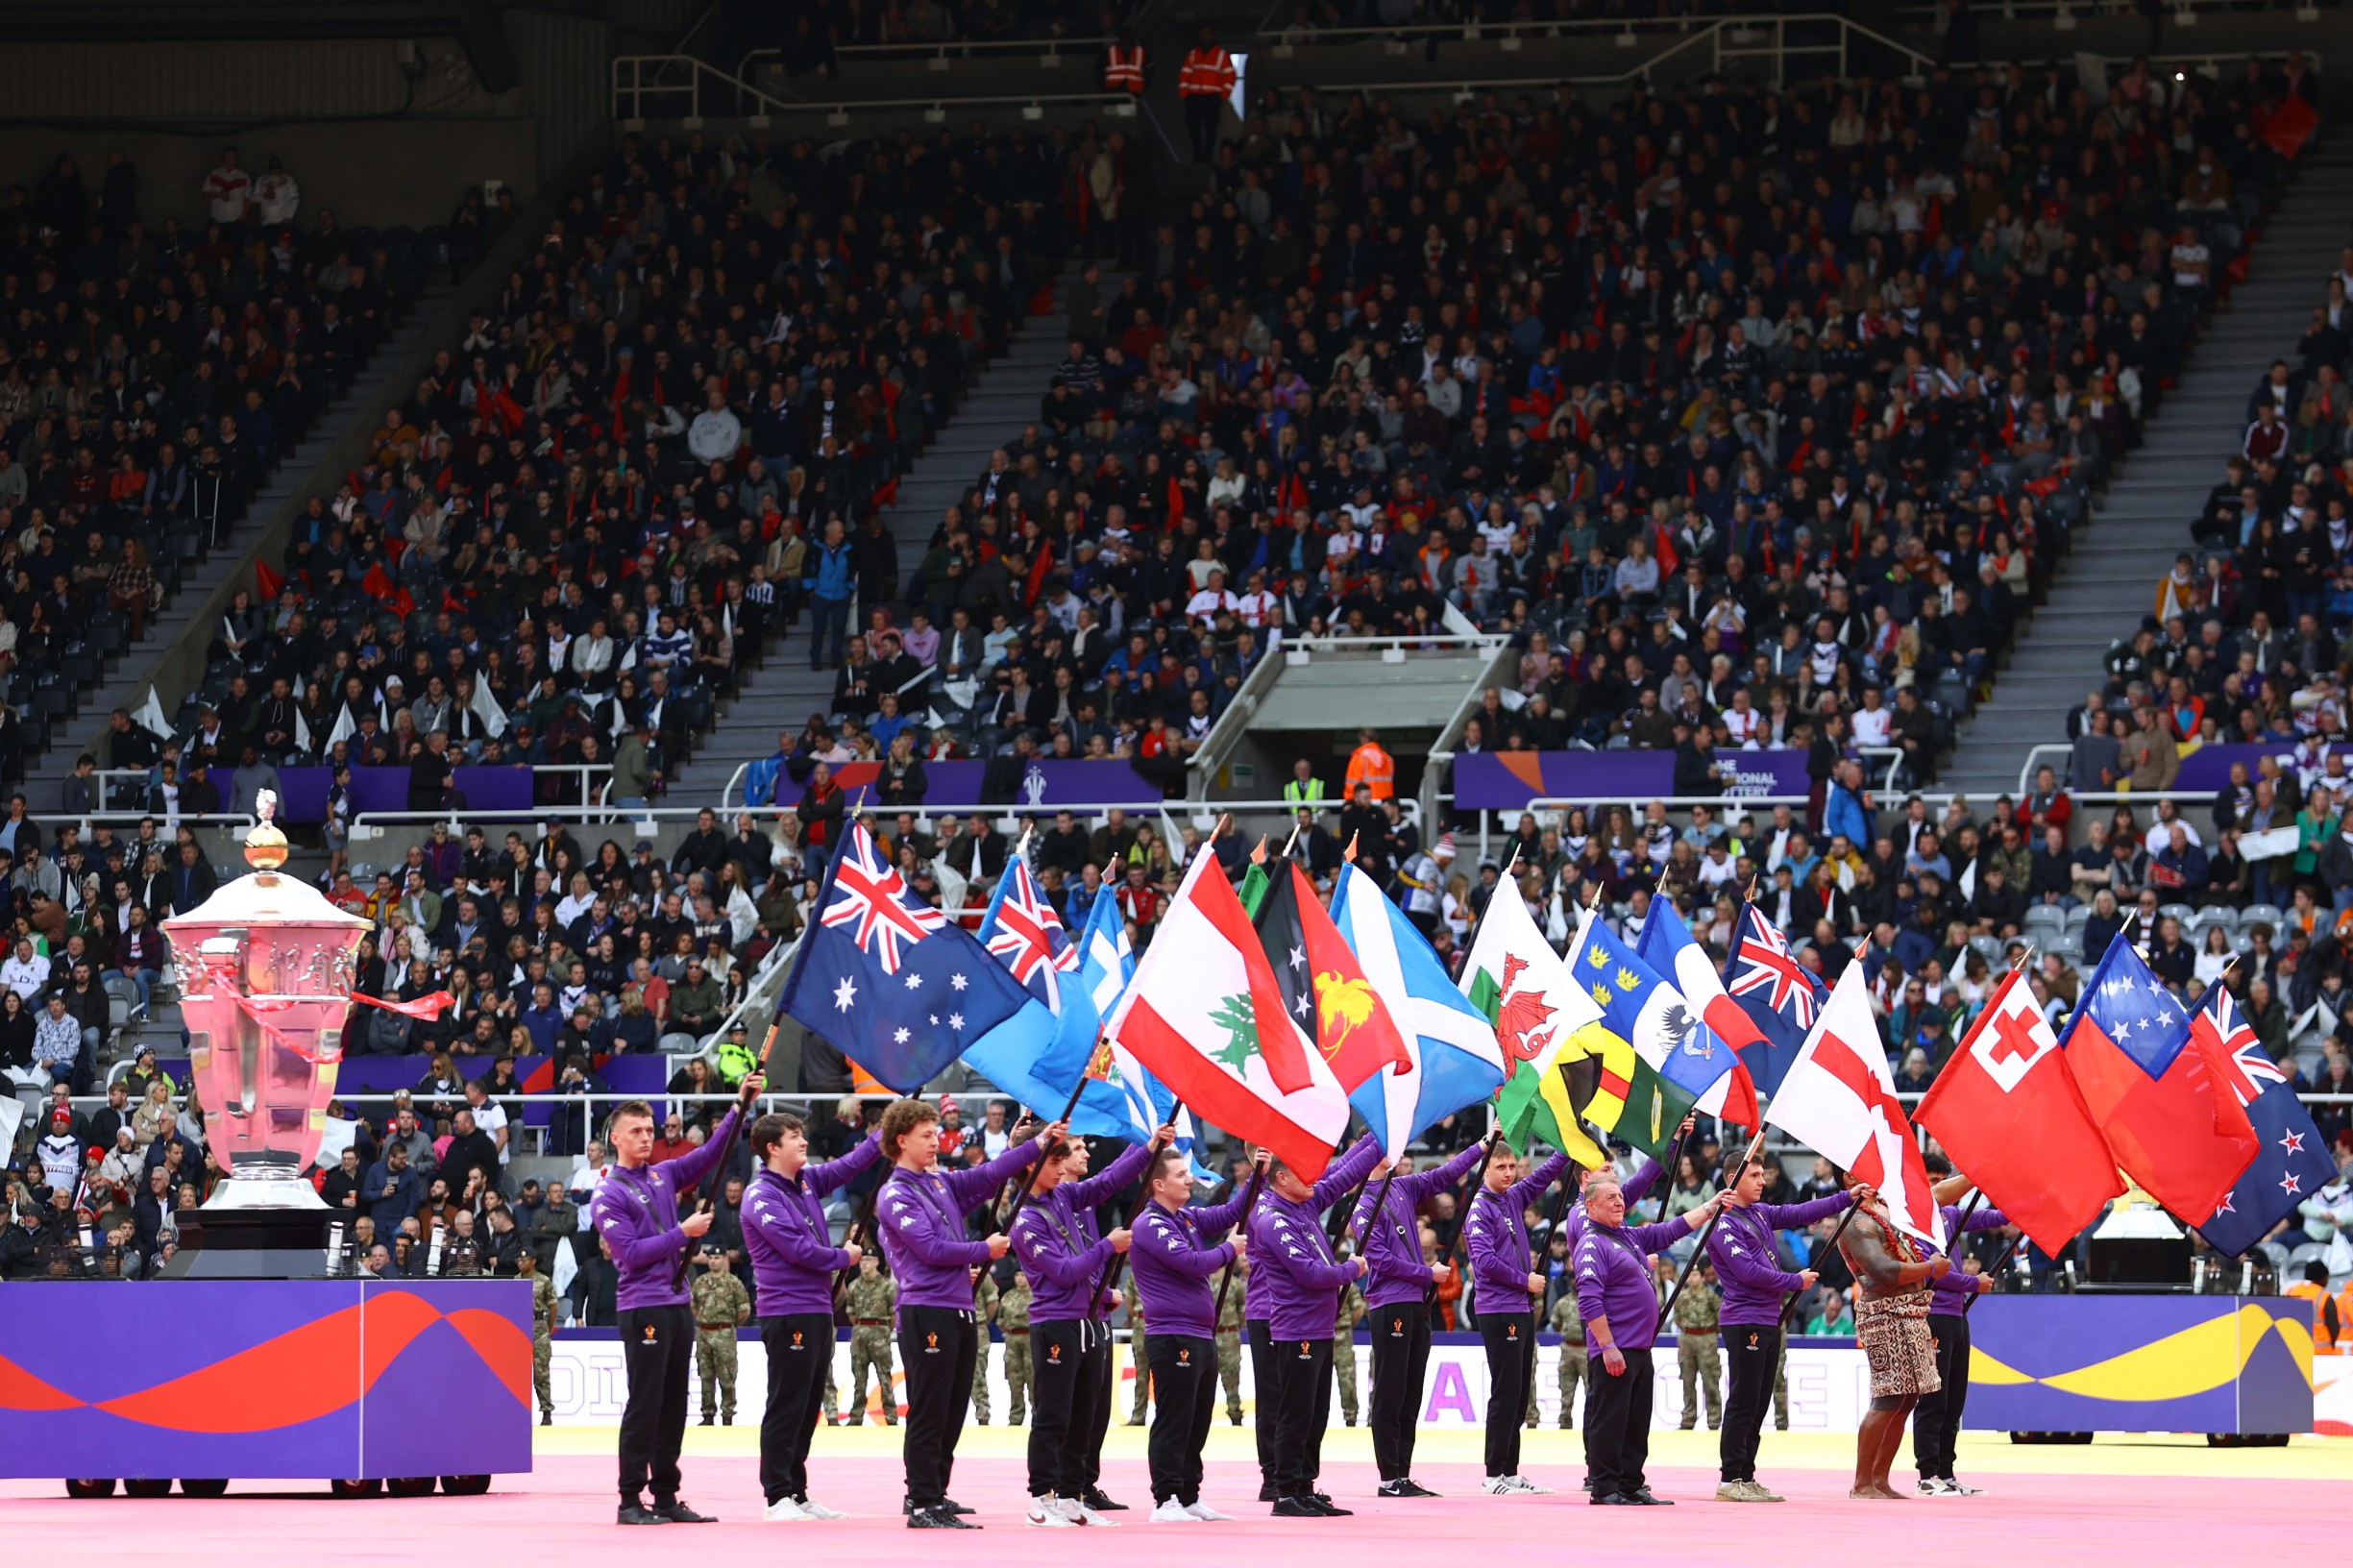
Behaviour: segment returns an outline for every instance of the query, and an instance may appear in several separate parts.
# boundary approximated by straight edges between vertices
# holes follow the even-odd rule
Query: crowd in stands
[[[346,228],[331,210],[301,211],[299,187],[274,158],[257,180],[231,147],[200,191],[157,198],[118,150],[95,172],[62,154],[37,182],[0,194],[0,778],[21,778],[26,761],[176,589],[185,568],[222,537],[335,394],[350,382],[421,285],[426,250],[415,233]]]

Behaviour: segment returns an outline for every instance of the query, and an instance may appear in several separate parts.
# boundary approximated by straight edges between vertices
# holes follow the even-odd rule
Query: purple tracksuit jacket
[[[928,1307],[969,1311],[973,1304],[973,1285],[968,1269],[992,1262],[987,1244],[966,1237],[963,1217],[989,1200],[1005,1182],[1018,1175],[1041,1155],[1039,1141],[1030,1138],[984,1165],[944,1173],[938,1169],[919,1175],[902,1168],[893,1171],[878,1192],[877,1229],[886,1261],[898,1285],[896,1308]]]
[[[1475,1304],[1478,1313],[1533,1311],[1536,1299],[1526,1286],[1532,1268],[1524,1216],[1526,1206],[1567,1170],[1567,1155],[1556,1153],[1500,1194],[1483,1186],[1474,1194],[1466,1222]]]
[[[1296,1206],[1298,1212],[1311,1213],[1310,1225],[1320,1232],[1320,1215],[1341,1197],[1357,1187],[1382,1159],[1382,1150],[1378,1139],[1368,1133],[1340,1158],[1331,1164],[1323,1177],[1314,1184],[1309,1203]],[[1244,1309],[1245,1323],[1271,1321],[1275,1293],[1281,1288],[1268,1284],[1266,1274],[1254,1256]],[[1252,1248],[1261,1245],[1258,1213],[1276,1201],[1270,1189],[1262,1190],[1259,1211],[1254,1211],[1246,1228]],[[1333,1324],[1327,1321],[1322,1337],[1330,1337]],[[1336,1298],[1333,1305],[1333,1317],[1336,1319]],[[1323,1250],[1328,1259],[1331,1254],[1328,1243]]]
[[[1090,1317],[1091,1297],[1097,1297],[1115,1249],[1101,1236],[1095,1210],[1104,1200],[1135,1180],[1147,1158],[1148,1144],[1132,1144],[1103,1171],[1076,1182],[1066,1181],[1045,1191],[1033,1191],[1012,1230],[1012,1247],[1033,1283],[1032,1323],[1076,1321]],[[1115,1298],[1103,1300],[1106,1309]]]
[[[1649,1349],[1658,1331],[1660,1303],[1652,1284],[1649,1259],[1692,1233],[1681,1215],[1659,1223],[1628,1228],[1587,1223],[1575,1255],[1580,1318],[1586,1323],[1605,1318],[1612,1342],[1621,1349]],[[1588,1352],[1598,1360],[1601,1345],[1589,1341]]]
[[[1802,1287],[1802,1276],[1777,1266],[1774,1232],[1799,1229],[1851,1208],[1851,1195],[1839,1193],[1792,1205],[1756,1204],[1724,1208],[1707,1240],[1708,1258],[1716,1268],[1722,1292],[1721,1322],[1726,1325],[1778,1326],[1784,1310],[1786,1293]]]
[[[1156,1201],[1146,1203],[1135,1228],[1129,1261],[1150,1334],[1213,1338],[1215,1303],[1209,1280],[1236,1257],[1232,1243],[1220,1239],[1240,1217],[1244,1194],[1238,1192],[1223,1205],[1168,1210]]]
[[[1956,1259],[1953,1271],[1941,1280],[1931,1282],[1930,1314],[1960,1314],[1971,1298],[1979,1292],[1971,1286],[1959,1283],[1973,1278],[1963,1274]],[[1965,1230],[1972,1232],[1999,1228],[2009,1223],[2006,1213],[1997,1209],[1982,1205],[1969,1216]],[[1949,1239],[1962,1230],[1960,1206],[1949,1205],[1943,1208],[1943,1218]]]
[[[831,1314],[835,1274],[852,1265],[846,1250],[833,1245],[822,1200],[880,1158],[879,1139],[870,1137],[842,1158],[826,1164],[806,1165],[792,1179],[765,1167],[756,1175],[744,1202],[742,1215],[746,1251],[751,1270],[757,1315]]]
[[[679,1195],[695,1188],[731,1147],[740,1114],[732,1109],[700,1146],[670,1162],[631,1170],[615,1162],[598,1187],[591,1205],[591,1222],[611,1252],[617,1270],[616,1309],[620,1311],[687,1305],[689,1297],[685,1285],[674,1283],[677,1259],[690,1240],[679,1224]]]
[[[1621,1185],[1627,1200],[1629,1215],[1632,1215],[1648,1191],[1663,1175],[1663,1169],[1654,1159],[1647,1157]],[[1574,1261],[1587,1220],[1581,1196],[1570,1204],[1560,1228],[1567,1239],[1568,1257]]]
[[[1350,1228],[1360,1237],[1360,1250],[1371,1269],[1362,1286],[1368,1308],[1422,1301],[1432,1286],[1431,1265],[1423,1261],[1418,1240],[1417,1208],[1431,1196],[1457,1185],[1480,1160],[1483,1147],[1474,1142],[1438,1168],[1394,1178],[1369,1178],[1350,1218]],[[1386,1186],[1386,1196],[1377,1219],[1373,1208]]]

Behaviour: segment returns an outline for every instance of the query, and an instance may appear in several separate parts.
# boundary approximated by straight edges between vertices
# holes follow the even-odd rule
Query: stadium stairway
[[[2222,464],[2242,448],[2248,400],[2274,358],[2290,357],[2353,228],[2353,143],[2332,143],[2313,153],[2252,246],[2249,275],[2192,350],[2184,374],[2146,427],[2145,444],[2122,464],[2085,527],[2080,529],[2047,601],[2036,611],[1984,703],[1959,728],[1955,747],[1938,773],[1938,787],[1987,798],[2016,788],[2028,747],[2066,742],[2066,715],[2103,681],[2106,650],[2154,611],[2156,585],[2181,551],[2194,548],[2189,530],[2209,490],[2223,478]]]
[[[405,369],[412,353],[439,327],[443,308],[457,291],[453,284],[435,282],[419,290],[396,327],[345,391],[326,404],[303,441],[279,463],[237,522],[207,554],[189,566],[169,603],[149,624],[145,635],[121,654],[99,686],[81,696],[77,718],[55,732],[46,751],[29,763],[23,788],[35,812],[56,809],[82,747],[75,736],[87,738],[115,706],[136,711],[154,681],[158,661],[175,644],[231,576],[244,567],[250,537],[306,496],[315,470],[331,447],[344,436],[351,422]]]
[[[1024,319],[1002,355],[989,363],[937,437],[898,480],[895,502],[884,512],[898,546],[902,583],[911,580],[945,508],[957,502],[986,466],[989,455],[1037,419],[1056,368],[1066,353],[1066,289],[1079,275],[1074,262],[1057,278],[1053,310]],[[806,617],[768,651],[766,662],[747,672],[738,696],[721,704],[712,730],[698,739],[689,761],[672,772],[664,806],[719,806],[723,790],[740,766],[775,755],[779,733],[797,732],[811,715],[829,711],[836,674],[808,668],[808,623]],[[1105,278],[1107,294],[1117,281]]]

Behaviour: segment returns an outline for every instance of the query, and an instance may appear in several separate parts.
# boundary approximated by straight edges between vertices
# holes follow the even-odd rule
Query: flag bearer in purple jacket
[[[1751,1160],[1723,1193],[1724,1214],[1707,1238],[1707,1252],[1721,1285],[1720,1331],[1728,1366],[1728,1387],[1720,1445],[1720,1502],[1778,1502],[1784,1500],[1756,1482],[1755,1464],[1762,1427],[1769,1409],[1784,1338],[1780,1326],[1788,1293],[1812,1287],[1817,1276],[1813,1269],[1792,1272],[1778,1267],[1775,1232],[1801,1229],[1850,1209],[1865,1187],[1799,1204],[1774,1205],[1761,1202],[1770,1175],[1764,1160]]]
[[[1246,1195],[1238,1191],[1223,1206],[1187,1207],[1193,1186],[1189,1155],[1162,1146],[1149,1167],[1146,1201],[1135,1226],[1129,1262],[1146,1324],[1144,1352],[1153,1388],[1154,1418],[1147,1443],[1156,1524],[1230,1521],[1199,1497],[1204,1472],[1202,1454],[1215,1406],[1220,1360],[1214,1329],[1215,1288],[1210,1282],[1246,1253],[1246,1237],[1234,1228],[1241,1218]],[[1257,1156],[1262,1166],[1269,1156],[1262,1149]]]
[[[628,1387],[619,1436],[619,1523],[633,1525],[716,1522],[679,1501],[679,1458],[686,1420],[695,1329],[678,1260],[709,1231],[714,1215],[702,1206],[681,1219],[678,1200],[729,1152],[744,1108],[757,1096],[762,1078],[755,1071],[742,1085],[742,1099],[700,1146],[672,1161],[653,1164],[654,1116],[647,1101],[625,1101],[608,1117],[607,1142],[615,1158],[591,1205],[590,1223],[613,1258],[618,1274],[616,1307]],[[651,1507],[643,1497],[650,1485]]]
[[[973,1305],[977,1271],[1006,1255],[1011,1240],[1000,1233],[982,1242],[967,1238],[964,1219],[1067,1133],[1059,1121],[983,1165],[944,1173],[939,1170],[938,1110],[919,1099],[900,1099],[886,1109],[879,1137],[883,1155],[895,1167],[877,1192],[876,1228],[885,1257],[897,1283],[896,1341],[905,1374],[909,1408],[903,1445],[908,1526],[917,1529],[974,1529],[946,1493],[977,1359],[978,1319]]]
[[[1034,1416],[1028,1445],[1029,1524],[1051,1528],[1113,1524],[1106,1514],[1125,1508],[1108,1498],[1099,1485],[1100,1454],[1109,1421],[1113,1384],[1107,1310],[1116,1298],[1104,1288],[1114,1256],[1130,1251],[1131,1234],[1124,1226],[1104,1233],[1093,1211],[1140,1176],[1151,1152],[1145,1144],[1130,1145],[1101,1174],[1089,1176],[1091,1150],[1083,1138],[1047,1150],[1036,1175],[1030,1199],[1012,1228],[1013,1248],[1034,1286],[1029,1314]],[[1175,1140],[1175,1128],[1164,1125],[1158,1135],[1163,1146]]]
[[[1921,1496],[1977,1495],[1980,1490],[1958,1482],[1954,1475],[1955,1450],[1968,1390],[1972,1340],[1966,1311],[1973,1297],[1995,1289],[1998,1280],[1994,1272],[1971,1275],[1956,1264],[1952,1271],[1933,1281],[1927,1320],[1942,1387],[1920,1397],[1912,1417]],[[1949,1163],[1941,1153],[1927,1156],[1929,1174],[1935,1178],[1949,1245],[1958,1252],[1958,1235],[2000,1228],[2010,1223],[2005,1213],[1981,1203],[1963,1222],[1963,1206],[1944,1200],[1960,1198],[1971,1187],[1967,1177],[1949,1174]]]
[[[839,1160],[810,1167],[805,1121],[796,1113],[771,1113],[754,1123],[749,1140],[761,1166],[742,1203],[743,1231],[768,1370],[767,1402],[761,1427],[760,1478],[769,1522],[802,1522],[844,1517],[837,1511],[812,1503],[808,1497],[807,1459],[835,1350],[833,1289],[839,1271],[857,1266],[863,1248],[833,1245],[823,1200],[879,1159],[881,1145],[870,1137]]]
[[[1321,1438],[1330,1421],[1335,1331],[1341,1289],[1369,1271],[1363,1258],[1340,1262],[1324,1231],[1323,1212],[1367,1176],[1382,1155],[1379,1142],[1368,1134],[1311,1187],[1278,1159],[1270,1167],[1265,1186],[1247,1223],[1251,1309],[1264,1311],[1268,1353],[1259,1383],[1258,1420],[1273,1420],[1273,1513],[1280,1517],[1334,1517],[1349,1514],[1318,1490]]]
[[[1660,1301],[1652,1285],[1650,1258],[1703,1225],[1724,1201],[1721,1193],[1698,1208],[1660,1223],[1628,1228],[1625,1192],[1606,1172],[1590,1179],[1583,1193],[1587,1223],[1575,1254],[1579,1311],[1586,1324],[1589,1387],[1586,1413],[1593,1468],[1590,1502],[1600,1506],[1662,1506],[1673,1501],[1654,1496],[1644,1477],[1654,1384],[1652,1348],[1659,1324]]]
[[[1489,1161],[1481,1189],[1474,1195],[1465,1224],[1476,1319],[1489,1369],[1489,1398],[1485,1414],[1485,1493],[1549,1493],[1518,1473],[1523,1417],[1528,1405],[1535,1356],[1535,1313],[1546,1286],[1544,1273],[1532,1267],[1525,1219],[1527,1206],[1567,1172],[1567,1155],[1556,1153],[1523,1177],[1517,1156],[1499,1143]]]
[[[1428,1303],[1432,1286],[1451,1279],[1451,1266],[1423,1261],[1417,1210],[1435,1193],[1453,1190],[1478,1161],[1483,1146],[1473,1142],[1434,1170],[1390,1176],[1386,1160],[1369,1175],[1349,1222],[1370,1269],[1363,1286],[1372,1351],[1373,1384],[1368,1423],[1380,1482],[1379,1496],[1424,1497],[1437,1495],[1411,1480],[1410,1473],[1432,1340]]]

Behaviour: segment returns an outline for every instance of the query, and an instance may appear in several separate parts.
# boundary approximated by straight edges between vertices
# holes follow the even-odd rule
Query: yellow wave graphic
[[[2312,1342],[2309,1331],[2293,1318],[2276,1317],[2252,1303],[2228,1315],[2221,1315],[2080,1368],[2035,1378],[1973,1346],[1971,1382],[1991,1387],[2038,1384],[2082,1397],[2120,1403],[2156,1403],[2199,1395],[2238,1379],[2268,1333],[2276,1332],[2292,1356],[2309,1385],[2312,1378]]]

